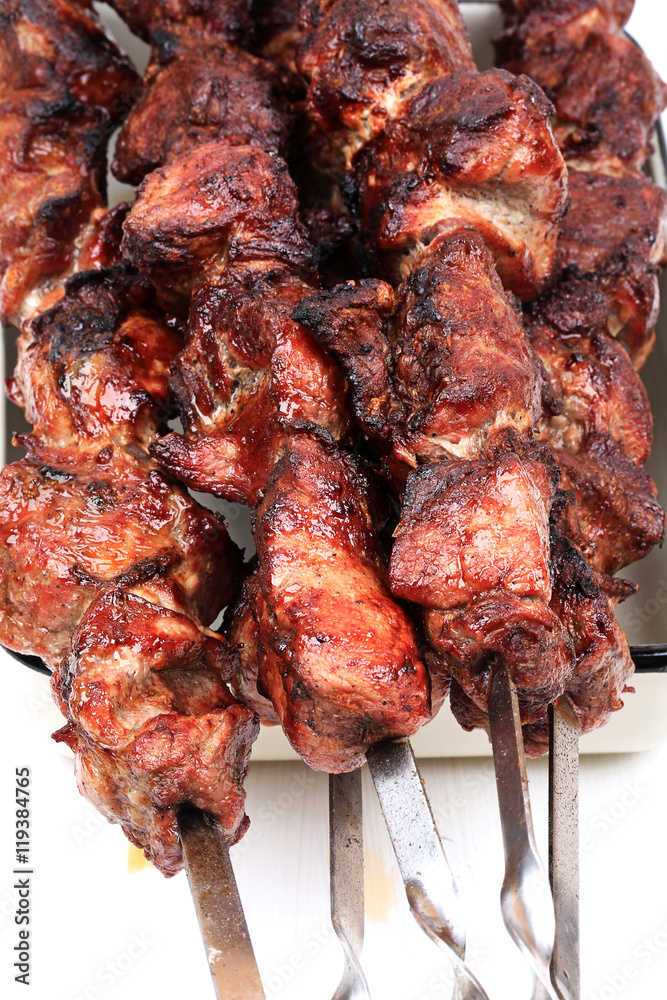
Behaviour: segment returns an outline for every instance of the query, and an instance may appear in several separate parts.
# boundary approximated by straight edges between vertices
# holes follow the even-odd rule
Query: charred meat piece
[[[0,15],[0,56],[3,72],[0,78],[0,99],[36,88],[46,88],[57,82],[67,89],[73,100],[86,107],[104,109],[115,123],[126,114],[131,104],[131,93],[139,81],[130,61],[118,48],[98,17],[90,0],[5,0]]]
[[[529,314],[543,320],[564,335],[603,329],[626,345],[637,368],[641,367],[652,347],[659,302],[658,272],[664,261],[667,200],[663,191],[645,178],[626,177],[618,178],[595,173],[569,170],[570,206],[559,228],[556,266],[557,284],[529,307]]]
[[[291,428],[312,424],[325,429],[338,441],[349,437],[349,417],[346,404],[344,378],[333,358],[324,353],[311,333],[290,318],[296,305],[310,290],[301,279],[278,267],[231,266],[214,284],[199,288],[192,301],[188,344],[173,366],[172,384],[186,433],[169,435],[157,441],[151,450],[161,464],[189,485],[231,500],[254,504],[284,446]]]
[[[358,463],[327,441],[301,435],[294,437],[269,482],[254,516],[259,565],[254,615],[260,642],[259,675],[260,689],[268,695],[291,744],[310,766],[335,774],[360,767],[369,746],[383,738],[414,733],[430,718],[430,691],[428,675],[420,659],[414,628],[402,607],[392,598],[368,503],[368,484]]]
[[[542,370],[528,344],[517,315],[505,294],[489,253],[482,239],[472,231],[437,237],[396,292],[397,303],[392,341],[397,391],[408,418],[395,434],[395,455],[411,464],[448,458],[475,458],[509,447],[519,450],[532,442],[533,426],[541,413]]]
[[[40,656],[48,665],[55,666],[64,653],[71,634],[94,597],[108,585],[128,586],[158,577],[180,587],[184,607],[207,625],[226,604],[234,590],[232,580],[238,568],[238,553],[221,522],[145,460],[134,458],[110,445],[100,451],[87,453],[82,447],[59,450],[35,447],[25,459],[5,467],[0,475],[0,642],[12,649]]]
[[[3,207],[0,224],[0,320],[18,325],[25,316],[31,314],[54,278],[72,271],[94,214],[102,212],[105,177],[105,146],[115,126],[129,110],[138,80],[133,69],[104,31],[90,3],[9,0],[0,13],[0,155],[4,166],[0,179],[0,197]]]
[[[590,434],[608,434],[617,442],[624,453],[634,462],[643,465],[649,458],[652,440],[653,422],[647,393],[624,348],[611,338],[604,330],[578,335],[576,330],[566,337],[547,324],[538,320],[529,325],[531,343],[549,376],[559,412],[547,412],[542,420],[538,436],[541,440],[547,440],[555,447],[576,453]]]
[[[396,306],[394,289],[388,283],[374,279],[367,279],[357,282],[350,281],[307,297],[293,312],[294,319],[308,329],[341,363],[349,388],[355,418],[365,437],[382,450],[392,447],[393,421],[404,416],[396,395],[391,344],[391,326]],[[394,414],[398,407],[398,418]]]
[[[547,705],[562,693],[573,664],[572,642],[559,617],[549,608],[552,592],[549,543],[549,515],[558,476],[557,468],[548,450],[531,459],[505,453],[492,462],[441,462],[422,467],[410,474],[403,500],[402,517],[396,532],[390,567],[392,593],[424,607],[423,623],[433,655],[429,658],[430,671],[451,677],[475,707],[480,719],[485,722],[491,676],[495,668],[508,668],[517,688],[524,723],[545,717]]]
[[[555,0],[500,0],[500,6],[507,14],[510,22],[523,20],[529,15],[533,16],[531,36],[540,37],[541,33],[552,33],[557,23],[561,33],[574,38],[581,35],[581,26],[590,24],[621,28],[628,21],[634,6],[634,0]]]
[[[526,340],[521,323],[503,289],[484,241],[472,230],[461,230],[435,239],[424,252],[418,264],[395,292],[383,282],[369,280],[345,285],[307,299],[294,313],[340,360],[352,390],[354,412],[366,436],[377,444],[392,443],[396,458],[410,465],[449,458],[475,459],[509,447],[524,449],[533,445],[533,429],[542,411],[543,370]]]
[[[259,593],[260,579],[259,571],[255,571],[243,586],[238,602],[232,609],[228,609],[225,614],[228,624],[226,631],[229,641],[239,648],[239,664],[231,683],[232,692],[243,703],[255,711],[264,725],[277,725],[280,721],[271,702],[264,692],[259,678],[260,668],[265,652],[260,635],[259,621],[261,617],[259,613],[260,601]]]
[[[608,172],[639,170],[652,150],[651,137],[655,121],[667,103],[667,88],[655,71],[650,61],[632,41],[619,33],[618,28],[624,19],[626,8],[619,9],[610,4],[586,4],[583,11],[570,20],[571,0],[537,6],[505,31],[497,41],[498,62],[511,72],[527,74],[541,86],[556,108],[554,131],[561,150],[568,161]]]
[[[204,43],[195,38],[178,38],[161,47],[155,47],[144,83],[144,91],[119,135],[112,171],[120,180],[133,184],[139,184],[146,174],[168,162],[176,156],[212,140],[221,140],[230,145],[250,145],[270,152],[285,153],[291,122],[289,107],[289,82],[286,75],[271,64],[241,51]]]
[[[134,443],[145,449],[171,414],[168,386],[170,363],[183,344],[179,331],[167,325],[165,318],[154,306],[152,287],[127,264],[111,268],[80,273],[67,282],[64,296],[53,307],[25,324],[18,342],[18,365],[9,386],[10,398],[24,409],[27,418],[34,426],[33,439],[55,447],[66,448],[83,441],[84,445],[113,443],[125,447]]]
[[[181,35],[186,38],[197,38],[203,41],[210,39],[231,44],[241,41],[249,34],[250,26],[247,0],[151,0],[150,4],[142,0],[110,0],[110,4],[125,20],[134,33],[148,41],[153,40],[157,36]]]
[[[393,122],[355,157],[355,174],[362,235],[385,276],[394,281],[406,277],[435,236],[463,227],[476,229],[492,252],[503,283],[523,299],[533,298],[541,291],[551,273],[556,251],[557,225],[567,206],[567,172],[549,127],[550,106],[539,89],[525,77],[515,78],[499,69],[481,73],[456,73],[430,82],[407,103],[403,117]]]
[[[611,574],[648,554],[651,549],[663,541],[665,514],[656,499],[657,490],[651,477],[625,454],[615,440],[607,434],[591,433],[581,444],[576,454],[558,449],[557,456],[561,471],[561,489],[573,491],[575,498],[574,506],[566,511],[558,523],[559,531],[575,544],[596,571]]]
[[[246,146],[233,147],[217,140],[178,156],[165,167],[152,172],[139,187],[137,199],[124,225],[124,251],[128,259],[152,280],[165,307],[186,310],[193,291],[204,283],[214,281],[228,264],[264,262],[289,267],[295,273],[310,277],[313,269],[313,252],[299,219],[296,192],[284,162],[277,156]]]
[[[347,166],[358,149],[384,129],[387,122],[402,115],[406,103],[429,79],[460,70],[474,70],[472,50],[455,0],[372,0],[368,3],[359,3],[354,0],[308,0],[302,7],[304,39],[297,52],[297,67],[309,85],[307,109],[310,118],[330,140],[325,149],[335,160],[322,168],[339,173]]]
[[[75,771],[80,792],[111,822],[119,823],[128,838],[166,875],[173,875],[183,866],[176,822],[176,807],[186,801],[216,816],[230,844],[239,839],[247,827],[243,786],[250,750],[259,728],[255,714],[231,698],[225,682],[235,668],[237,653],[219,636],[195,624],[179,605],[178,595],[165,588],[147,587],[128,590],[109,588],[92,603],[72,637],[66,654],[52,678],[53,693],[69,722],[54,738],[68,744],[75,754]]]

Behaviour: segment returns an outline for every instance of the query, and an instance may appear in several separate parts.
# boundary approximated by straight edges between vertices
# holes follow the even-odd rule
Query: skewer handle
[[[554,990],[550,976],[550,965],[554,946],[555,928],[554,906],[548,879],[538,854],[533,827],[518,699],[513,682],[505,669],[498,669],[492,677],[489,701],[489,718],[505,856],[505,875],[501,892],[501,906],[504,923],[511,937],[528,962],[549,1000],[560,1000]]]
[[[264,993],[224,834],[213,816],[186,805],[178,810],[178,827],[188,878],[218,1000],[265,1000]]]
[[[434,942],[447,950],[455,969],[455,1000],[488,1000],[487,995],[464,961],[465,951],[465,927],[453,875],[446,858],[410,743],[405,737],[376,744],[367,752],[367,760],[396,857],[410,907],[419,925]]]
[[[561,699],[549,709],[550,733],[549,776],[549,874],[555,906],[556,932],[551,968],[552,979],[560,1000],[580,1000],[579,871],[580,846],[579,829],[579,725],[575,714],[566,699]]]
[[[360,962],[364,936],[364,872],[362,794],[361,770],[344,774],[330,774],[329,779],[330,870],[331,911],[332,923],[344,951],[346,963],[343,977],[332,1000],[370,1000],[370,994]]]

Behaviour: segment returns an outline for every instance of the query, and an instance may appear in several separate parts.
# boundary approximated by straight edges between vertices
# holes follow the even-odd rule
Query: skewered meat
[[[629,458],[641,465],[647,461],[651,450],[653,423],[646,390],[638,377],[624,348],[608,336],[604,330],[578,335],[576,330],[565,336],[551,326],[538,320],[530,323],[528,328],[532,345],[548,373],[558,406],[556,413],[545,413],[538,436],[556,446],[577,453],[588,434],[610,434]]]
[[[96,216],[103,215],[104,172],[104,149],[111,132],[129,109],[138,80],[130,64],[106,34],[89,2],[32,0],[29,6],[19,0],[8,0],[0,15],[0,157],[6,166],[0,178],[0,199],[4,207],[0,221],[0,320],[17,324],[32,308],[24,302],[28,295],[41,301],[51,281],[72,271]]]
[[[327,429],[338,441],[349,437],[349,420],[345,407],[345,383],[337,364],[321,350],[310,333],[291,319],[292,310],[310,289],[285,268],[250,266],[231,266],[214,285],[205,285],[196,292],[192,301],[188,343],[174,366],[172,384],[185,429],[184,435],[173,433],[157,440],[151,450],[162,466],[193,487],[237,501],[255,503],[268,474],[280,456],[289,429],[308,423]]]
[[[574,491],[575,503],[559,526],[599,571],[612,572],[645,555],[663,536],[664,516],[655,500],[657,489],[640,466],[648,457],[651,441],[650,412],[643,387],[609,336],[623,342],[639,369],[652,349],[658,305],[658,272],[664,261],[665,195],[654,183],[627,168],[640,166],[649,151],[648,133],[667,95],[647,61],[638,63],[633,53],[622,68],[612,65],[617,77],[610,85],[607,65],[598,76],[606,97],[593,110],[603,118],[602,127],[590,149],[584,142],[569,174],[571,201],[559,231],[555,286],[525,308],[525,320],[533,344],[549,372],[554,392],[561,405],[561,414],[545,413],[541,434],[557,446],[562,472],[561,485]],[[628,44],[616,34],[629,10],[623,5],[568,2],[511,6],[510,26],[497,47],[501,57],[511,49],[523,70],[547,73],[559,114],[561,96],[586,75],[589,46]],[[642,102],[653,93],[634,91],[634,74],[640,63],[661,95],[652,108]],[[638,142],[625,148],[633,155],[627,162],[614,159],[613,136],[632,129]],[[572,155],[569,130],[555,131],[566,155]],[[604,118],[616,104],[615,121]],[[584,129],[587,111],[577,122]]]
[[[126,588],[156,577],[170,580],[182,590],[183,607],[204,623],[211,622],[233,594],[233,576],[238,567],[238,554],[222,523],[144,459],[134,458],[112,445],[88,453],[82,448],[50,449],[34,445],[27,458],[5,467],[0,475],[0,494],[2,557],[0,564],[0,641],[9,648],[36,654],[54,668],[66,650],[69,638],[93,598],[109,584]]]
[[[378,444],[392,444],[396,458],[409,464],[453,458],[477,458],[499,449],[533,444],[533,426],[540,414],[543,372],[526,341],[519,319],[506,296],[484,243],[475,230],[460,230],[433,240],[415,268],[395,292],[390,285],[374,280],[344,285],[306,300],[293,314],[339,357],[351,388],[355,415],[367,437]]]
[[[556,108],[554,132],[565,157],[570,162],[609,173],[639,170],[651,151],[651,136],[655,120],[667,103],[667,88],[657,75],[650,61],[633,42],[617,32],[628,11],[625,4],[619,9],[609,4],[572,5],[571,0],[558,0],[548,5],[539,4],[530,11],[520,4],[520,17],[496,39],[498,63],[512,72],[527,74],[541,86]],[[573,9],[578,15],[571,19]]]
[[[600,174],[570,170],[569,175],[570,205],[559,229],[555,272],[559,279],[556,285],[528,307],[526,317],[529,324],[533,317],[550,325],[562,335],[604,330],[625,344],[637,368],[641,367],[653,346],[655,322],[659,305],[658,272],[664,261],[667,200],[663,191],[647,179],[630,177],[618,178]]]
[[[612,713],[623,707],[622,694],[633,689],[626,686],[634,671],[626,637],[619,626],[614,613],[615,605],[636,592],[636,587],[628,581],[610,578],[593,572],[579,551],[552,528],[550,544],[553,588],[550,606],[564,624],[573,640],[577,665],[566,681],[565,693],[576,714],[582,734],[605,725]],[[549,740],[547,719],[524,726],[524,740],[529,753],[534,757],[547,752]],[[459,699],[459,712],[463,701]]]
[[[527,79],[493,74],[455,73],[427,82],[370,143],[364,134],[353,163],[355,186],[352,199],[371,264],[394,281],[416,274],[435,237],[461,226],[477,229],[495,256],[502,281],[524,299],[535,298],[546,286],[555,262],[557,225],[566,208],[566,171],[549,130],[550,105]],[[550,562],[547,520],[559,474],[549,450],[534,458],[527,455],[538,408],[527,407],[524,433],[505,443],[523,454],[480,455],[487,461],[442,461],[411,473],[403,500],[403,515],[392,557],[392,585],[399,595],[426,605],[425,628],[431,648],[427,656],[436,687],[443,689],[452,676],[452,708],[466,726],[487,726],[486,705],[491,666],[504,662],[519,681],[524,721],[538,727],[529,737],[533,753],[546,749],[538,733],[548,703],[562,691],[575,663],[573,643],[557,612],[550,608],[551,581],[540,595],[504,593],[498,589],[497,536],[510,536],[517,523],[530,538],[542,540],[543,579],[559,568]],[[377,443],[407,416],[392,404],[391,357],[381,337],[391,322],[391,293],[368,281],[357,299],[349,285],[319,297],[311,310],[313,325],[324,320],[324,340],[339,353],[353,388],[356,415],[360,415],[368,439]],[[452,481],[452,508],[474,502],[472,481],[479,475],[477,503],[494,511],[486,522],[488,532],[466,557],[476,561],[479,592],[465,603],[433,607],[434,595],[451,567],[438,565],[437,554],[448,555],[444,538],[448,516],[456,520],[446,500],[428,522],[429,487],[449,476],[467,481],[458,494]],[[641,395],[611,345],[592,341],[589,333],[585,371],[590,384],[604,373],[599,367],[613,355],[620,367],[613,374],[626,388],[626,447],[644,452],[650,435]],[[547,415],[555,420],[564,408],[593,423],[591,407],[583,413],[582,400],[556,383],[541,393]],[[519,518],[520,498],[527,493],[526,475],[541,498],[541,516]],[[614,306],[633,288],[631,280],[615,298],[608,267],[604,319],[614,319]],[[498,469],[517,482],[500,503],[491,486]],[[601,667],[592,643],[577,646],[577,655],[591,673]],[[565,346],[549,339],[547,330],[540,346],[553,367]],[[424,516],[423,536],[407,529],[403,546],[401,533],[411,513]],[[332,321],[327,306],[339,296],[345,312]],[[441,322],[441,309],[421,317],[421,326]],[[452,574],[464,559],[453,541]],[[640,268],[646,275],[654,265],[645,251]],[[627,648],[618,655],[627,670],[632,669]],[[449,456],[423,452],[421,462]],[[607,5],[605,17],[620,14],[620,7]],[[608,598],[601,589],[599,599],[613,615]],[[424,358],[434,365],[439,344]],[[317,94],[311,86],[309,111]],[[504,330],[512,328],[506,314]]]
[[[222,140],[231,145],[250,145],[272,152],[284,153],[290,132],[289,97],[289,79],[271,64],[241,51],[203,42],[199,39],[167,36],[161,46],[154,45],[153,54],[144,83],[144,91],[119,135],[111,171],[122,181],[138,185],[146,174],[186,151],[210,140]]]
[[[255,264],[259,262],[287,267],[295,274],[311,279],[314,263],[313,252],[299,219],[296,193],[285,164],[280,158],[251,147],[230,146],[223,142],[209,142],[201,149],[195,149],[173,159],[169,165],[150,174],[138,189],[137,199],[124,225],[124,250],[127,258],[153,281],[164,307],[185,310],[191,295],[200,286],[215,279],[230,264]]]
[[[418,0],[394,2],[376,0],[368,5],[347,0],[308,0],[302,7],[302,18],[308,30],[297,53],[297,67],[309,85],[307,112],[328,140],[324,149],[328,162],[319,164],[325,171],[337,173],[350,165],[353,155],[366,142],[383,130],[388,121],[403,114],[404,105],[427,80],[459,70],[475,70],[468,36],[455,0]]]
[[[592,433],[582,443],[576,454],[558,449],[557,456],[561,471],[561,487],[574,493],[576,504],[558,529],[577,546],[596,570],[609,574],[647,555],[655,545],[661,544],[664,533],[665,514],[656,499],[657,490],[651,476],[629,459],[610,435]]]
[[[564,163],[555,145],[549,124],[550,106],[539,89],[527,79],[495,70],[484,73],[455,73],[430,82],[406,104],[403,116],[393,122],[355,157],[355,176],[362,235],[385,277],[400,281],[415,267],[433,237],[466,225],[477,230],[492,252],[503,283],[522,298],[533,298],[544,286],[553,268],[558,223],[567,206],[567,179]]]
[[[160,35],[173,35],[202,40],[213,37],[217,40],[233,44],[243,40],[250,30],[247,0],[152,0],[151,4],[140,0],[111,0],[111,5],[127,23],[134,33],[150,42]]]
[[[80,273],[67,281],[63,298],[24,327],[18,341],[18,363],[9,387],[10,398],[24,409],[27,418],[34,426],[32,438],[52,446],[67,448],[82,440],[87,444],[97,443],[101,447],[110,442],[125,447],[135,442],[145,450],[169,416],[171,405],[168,392],[169,367],[182,344],[181,335],[154,306],[152,288],[128,264]]]
[[[254,515],[259,567],[250,592],[256,591],[252,614],[257,626],[255,634],[248,626],[247,612],[242,612],[244,633],[252,642],[241,651],[242,660],[258,663],[260,687],[269,696],[289,741],[312,767],[336,773],[359,768],[370,745],[385,737],[414,734],[430,717],[430,689],[428,675],[420,659],[415,631],[405,611],[391,596],[369,506],[369,487],[359,463],[337,449],[333,442],[301,435],[294,437],[272,475]],[[252,645],[254,635],[259,651]]]
[[[243,703],[254,710],[264,725],[277,725],[280,721],[271,701],[265,692],[259,677],[260,665],[264,657],[258,622],[258,609],[260,577],[258,572],[254,572],[252,576],[245,582],[237,602],[225,612],[226,633],[230,642],[238,646],[240,650],[239,665],[231,681],[231,688],[235,696]]]
[[[182,866],[176,823],[176,806],[187,801],[217,817],[230,844],[241,838],[249,822],[244,813],[244,783],[251,744],[256,739],[259,724],[253,712],[232,699],[225,683],[236,666],[237,652],[218,635],[200,627],[183,608],[181,595],[169,586],[151,584],[124,589],[108,588],[92,603],[72,636],[67,653],[52,677],[53,692],[69,722],[55,737],[67,743],[76,755],[75,772],[81,793],[110,821],[120,823],[126,835],[167,875],[175,874]]]
[[[481,711],[486,712],[491,677],[495,666],[505,665],[516,682],[523,722],[534,721],[546,715],[546,706],[563,692],[566,679],[575,664],[570,636],[558,616],[550,609],[551,585],[548,520],[558,474],[555,464],[507,453],[492,462],[456,461],[433,463],[410,474],[403,499],[401,520],[396,530],[390,568],[392,593],[425,607],[424,628],[434,655],[429,658],[431,673],[441,671],[450,676]]]
[[[170,434],[154,443],[152,451],[164,467],[194,487],[234,500],[254,503],[290,432],[308,423],[325,429],[338,441],[348,438],[349,423],[342,376],[334,360],[322,351],[310,333],[291,319],[294,308],[314,288],[313,251],[300,224],[295,190],[282,160],[261,151],[216,142],[181,156],[147,178],[125,226],[125,252],[154,280],[163,299],[177,307],[193,293],[188,344],[173,366],[173,384],[186,434]]]

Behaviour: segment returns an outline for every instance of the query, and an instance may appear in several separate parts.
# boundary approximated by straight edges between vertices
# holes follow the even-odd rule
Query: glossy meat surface
[[[38,300],[54,277],[67,274],[75,267],[77,250],[95,211],[101,209],[104,189],[104,149],[115,126],[129,110],[138,80],[133,68],[104,31],[90,4],[58,0],[52,4],[41,0],[8,0],[0,12],[0,157],[4,166],[0,176],[0,313],[0,320],[17,324],[34,309],[34,303],[26,301],[31,295]]]
[[[637,368],[641,367],[653,346],[654,328],[659,306],[658,273],[664,262],[665,226],[667,202],[664,192],[646,178],[620,177],[569,170],[570,206],[559,228],[556,270],[559,281],[532,306],[530,312],[564,334],[604,330],[626,345]]]
[[[169,417],[171,405],[168,385],[170,364],[182,345],[181,333],[167,325],[164,315],[154,307],[152,291],[146,280],[125,264],[111,268],[81,273],[68,280],[63,297],[51,308],[25,324],[18,342],[18,363],[9,387],[10,398],[23,408],[27,419],[33,424],[33,437],[44,444],[65,448],[81,443],[136,445],[146,448]]]
[[[280,721],[271,701],[267,696],[260,680],[260,668],[265,652],[260,633],[258,608],[260,600],[259,592],[260,580],[260,573],[256,571],[245,583],[237,604],[225,613],[229,626],[226,631],[229,642],[239,647],[239,665],[231,681],[232,692],[243,703],[255,711],[264,725],[277,725]]]
[[[565,335],[545,322],[532,321],[529,327],[531,343],[548,373],[557,405],[557,412],[547,412],[542,420],[538,436],[542,440],[547,440],[554,446],[576,453],[589,434],[609,434],[629,458],[641,466],[649,459],[652,441],[653,421],[647,393],[624,348],[610,337],[605,330],[579,334],[576,329]]]
[[[307,112],[322,132],[331,138],[331,151],[341,167],[348,166],[356,150],[383,130],[388,121],[401,115],[407,100],[430,79],[461,70],[475,70],[471,47],[455,0],[374,0],[364,3],[353,0],[330,2],[308,0],[302,7],[304,39],[297,53],[297,66],[309,85]]]
[[[37,448],[27,458],[5,467],[0,474],[0,642],[12,649],[37,655],[54,667],[65,652],[69,638],[91,601],[107,585],[129,586],[156,577],[170,581],[182,591],[183,606],[206,624],[212,621],[233,593],[233,578],[238,568],[238,553],[220,520],[200,506],[180,487],[146,461],[134,458],[110,445],[98,452],[86,453],[81,447],[64,450]]]
[[[284,162],[277,156],[246,146],[232,147],[223,142],[211,142],[175,158],[165,167],[152,172],[139,187],[137,199],[124,225],[124,250],[127,258],[152,280],[165,307],[186,310],[192,292],[201,285],[216,278],[228,264],[264,262],[289,266],[297,273],[310,275],[313,262],[311,248],[299,219],[296,192]]]
[[[558,473],[549,452],[522,459],[510,452],[491,462],[448,462],[431,464],[413,472],[408,480],[390,566],[391,592],[424,607],[424,629],[431,648],[430,669],[452,678],[481,715],[479,725],[484,724],[492,669],[506,667],[516,683],[524,723],[545,717],[547,705],[562,692],[573,663],[572,642],[565,628],[549,605],[552,593],[548,521]]]
[[[649,60],[633,42],[618,32],[625,10],[614,16],[613,8],[605,12],[601,4],[592,5],[570,20],[570,4],[557,3],[528,12],[497,39],[498,62],[513,73],[526,73],[541,86],[555,107],[555,136],[566,158],[575,163],[582,163],[609,172],[640,169],[652,149],[651,137],[654,123],[667,102],[667,88],[658,76]]]
[[[574,491],[575,503],[559,525],[559,530],[577,546],[595,570],[610,574],[647,555],[654,546],[663,543],[665,515],[657,500],[657,489],[651,477],[625,454],[615,440],[607,434],[592,433],[582,443],[576,455],[560,449],[556,452],[561,471],[561,489]]]
[[[204,43],[195,38],[178,38],[156,48],[144,81],[144,91],[122,129],[118,139],[112,170],[115,176],[128,183],[139,184],[146,174],[168,162],[178,155],[212,140],[222,140],[229,145],[250,145],[270,152],[285,153],[291,122],[288,105],[289,82],[285,74],[269,63],[241,51]]]
[[[539,89],[525,77],[515,78],[499,69],[483,73],[456,73],[428,83],[406,106],[404,116],[392,123],[356,157],[355,172],[363,236],[369,249],[377,255],[377,265],[391,281],[406,277],[434,236],[465,226],[476,229],[492,252],[503,283],[523,299],[533,298],[544,287],[554,264],[558,223],[567,206],[567,173],[549,126],[550,106]]]
[[[259,562],[259,579],[253,615],[258,625],[262,654],[259,665],[261,688],[269,696],[290,743],[311,767],[335,773],[359,768],[370,745],[382,738],[415,733],[430,717],[430,691],[428,675],[420,659],[415,631],[403,608],[392,597],[368,505],[368,485],[356,462],[327,442],[303,435],[294,438],[274,473],[255,514],[255,533]]]
[[[254,504],[283,449],[291,428],[312,424],[327,430],[338,441],[350,436],[344,378],[333,358],[324,353],[312,334],[290,318],[297,303],[311,290],[300,278],[291,276],[284,268],[231,266],[213,286],[203,286],[194,296],[190,315],[188,344],[173,366],[172,384],[186,433],[169,435],[157,441],[151,450],[160,463],[190,486],[233,500]]]
[[[294,314],[340,359],[352,391],[355,415],[367,437],[378,444],[391,438],[396,458],[410,465],[450,458],[476,459],[508,447],[523,448],[533,443],[533,428],[541,413],[543,372],[525,337],[521,324],[503,289],[486,246],[474,231],[464,230],[436,238],[425,251],[418,264],[395,292],[384,282],[368,280],[355,285],[351,283],[311,297]]]
[[[173,875],[183,866],[176,824],[176,807],[186,801],[216,816],[230,844],[239,839],[247,827],[243,786],[251,745],[259,729],[254,713],[231,698],[225,682],[236,666],[237,654],[221,637],[198,626],[179,606],[178,596],[165,587],[156,590],[149,587],[130,590],[108,589],[91,604],[71,639],[67,653],[51,679],[54,694],[69,722],[54,738],[67,743],[76,755],[75,771],[80,791],[109,821],[119,823],[127,835],[165,875]]]
[[[235,43],[244,38],[249,31],[248,6],[245,0],[152,0],[148,3],[143,0],[111,0],[110,4],[125,20],[134,33],[149,41],[157,34],[180,35],[205,41],[211,39],[222,42]]]

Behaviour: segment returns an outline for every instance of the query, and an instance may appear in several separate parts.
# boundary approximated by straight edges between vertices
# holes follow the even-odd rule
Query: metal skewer
[[[550,736],[549,761],[549,874],[555,908],[556,930],[551,972],[554,987],[561,1000],[580,1000],[579,922],[579,760],[579,727],[577,718],[568,701],[562,698],[549,708]]]
[[[505,669],[498,669],[492,678],[489,702],[489,718],[505,856],[505,876],[501,892],[501,907],[504,923],[511,937],[526,959],[539,983],[533,995],[534,1000],[560,1000],[551,983],[550,970],[555,934],[555,918],[553,900],[548,879],[538,854],[533,829],[518,701],[514,685]]]
[[[344,951],[346,963],[343,977],[331,1000],[370,1000],[370,994],[360,962],[364,936],[364,873],[361,770],[329,777],[330,871],[331,910],[332,923]]]
[[[189,882],[199,922],[217,997],[221,1000],[266,1000],[224,835],[215,817],[187,805],[178,810],[178,828]]]
[[[466,942],[463,916],[453,876],[447,861],[409,740],[402,738],[376,744],[367,754],[368,763],[397,860],[411,910],[422,929],[435,943],[446,950],[455,967],[455,983],[454,1000],[489,1000],[486,993],[464,961]]]

